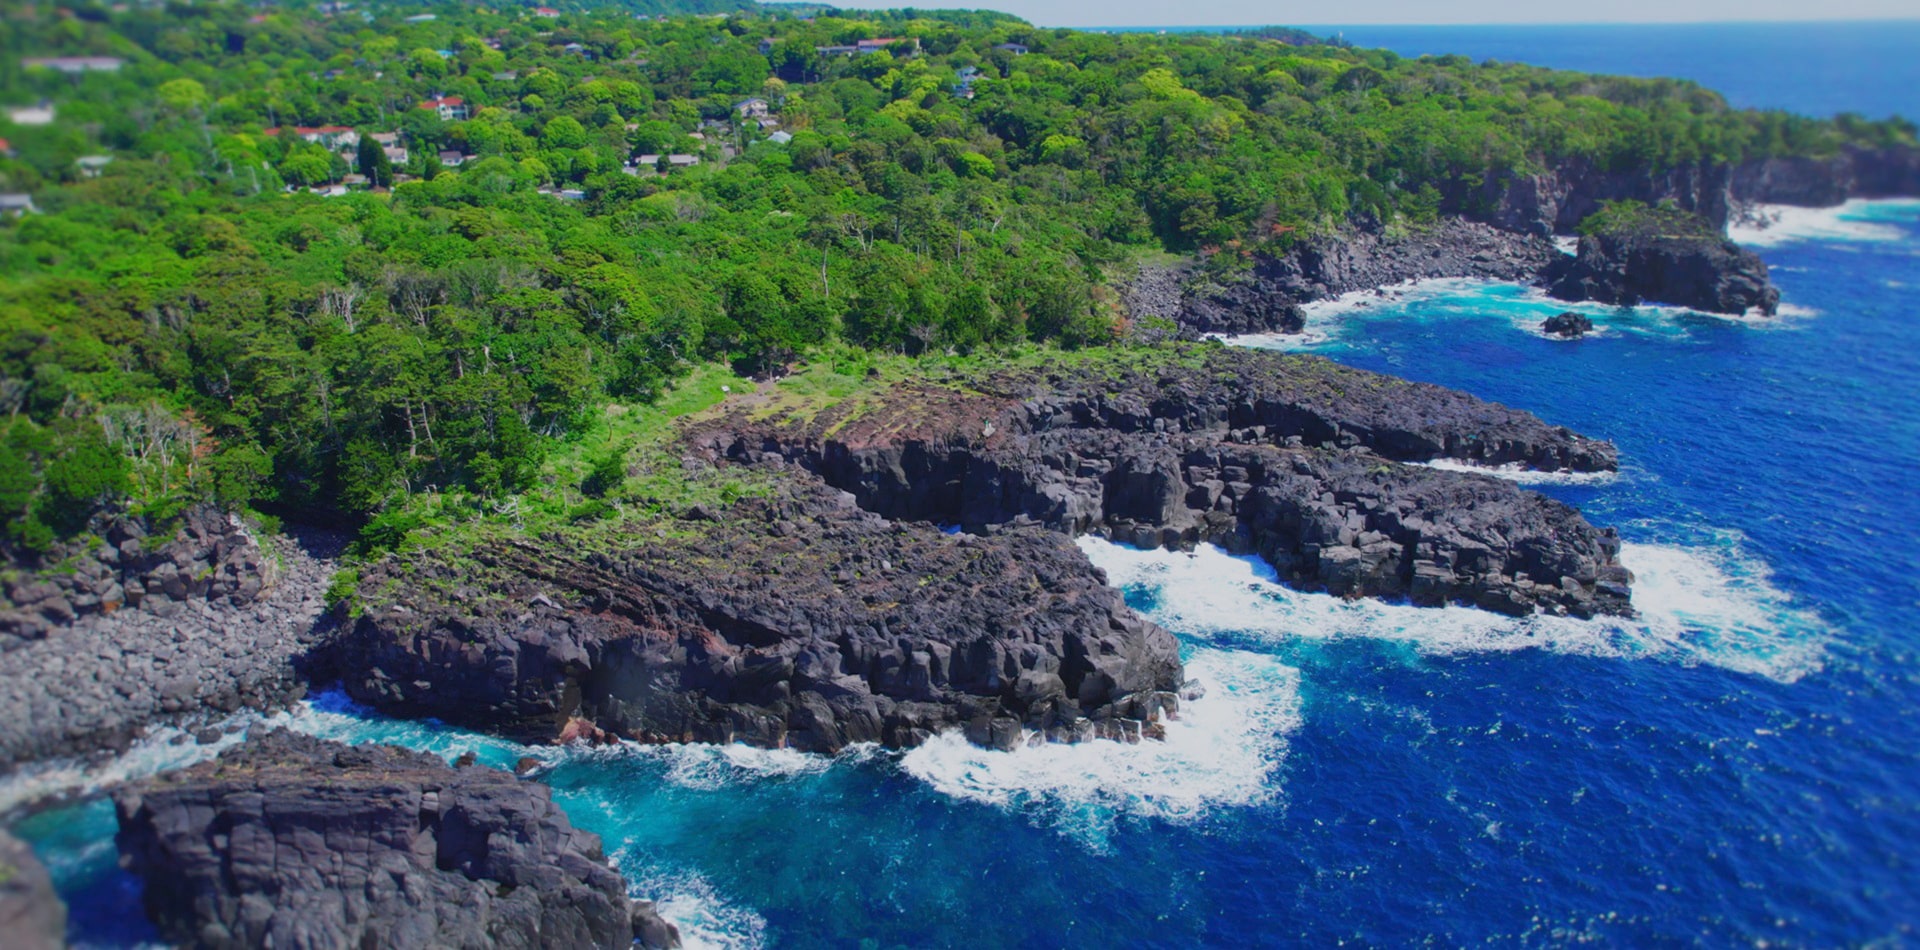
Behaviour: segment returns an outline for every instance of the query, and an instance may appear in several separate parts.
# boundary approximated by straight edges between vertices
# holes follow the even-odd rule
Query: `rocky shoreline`
[[[59,626],[40,626],[33,639],[18,639],[0,657],[0,681],[10,685],[0,696],[0,773],[30,761],[122,749],[154,724],[218,719],[241,709],[273,709],[304,696],[310,680],[302,668],[305,656],[327,637],[332,627],[324,597],[345,539],[326,531],[300,530],[291,537],[260,542],[248,533],[244,547],[224,533],[208,550],[230,547],[225,564],[252,563],[261,566],[233,589],[251,591],[244,597],[187,593],[179,600],[156,593],[140,608],[90,614]],[[185,556],[196,546],[185,528],[176,554]]]
[[[1464,603],[1502,612],[1627,613],[1629,575],[1615,564],[1617,537],[1588,524],[1570,508],[1497,479],[1397,464],[1446,458],[1556,470],[1605,471],[1618,467],[1613,448],[1521,413],[1440,389],[1339,366],[1323,359],[1217,347],[1193,347],[1191,363],[1171,362],[1155,373],[1114,380],[1019,375],[969,381],[969,388],[999,396],[949,396],[929,392],[850,419],[829,413],[802,425],[731,418],[696,438],[716,456],[742,463],[796,462],[887,517],[961,526],[972,533],[1037,524],[1070,535],[1093,533],[1138,546],[1188,548],[1202,542],[1264,557],[1290,584],[1346,596],[1406,597],[1421,605]]]
[[[1615,469],[1613,447],[1463,394],[1299,357],[1205,344],[1156,349],[1153,365],[1103,376],[1059,367],[994,372],[889,391],[802,418],[742,408],[688,424],[686,478],[752,477],[763,493],[719,509],[694,506],[602,536],[498,541],[456,551],[433,543],[370,568],[360,582],[361,615],[329,644],[325,659],[357,701],[399,716],[430,716],[535,742],[562,739],[735,742],[829,753],[861,741],[908,748],[951,729],[982,745],[1153,738],[1188,691],[1172,636],[1129,610],[1069,539],[1088,532],[1138,545],[1188,548],[1203,541],[1261,555],[1298,588],[1526,614],[1537,610],[1579,616],[1630,613],[1630,575],[1617,564],[1618,539],[1566,506],[1497,478],[1401,464],[1445,458],[1578,472]]]
[[[1575,160],[1535,176],[1485,182],[1476,190],[1455,189],[1442,197],[1447,213],[1431,225],[1390,231],[1371,219],[1358,219],[1339,234],[1302,240],[1278,255],[1262,253],[1221,268],[1190,260],[1143,265],[1119,287],[1120,301],[1132,319],[1159,318],[1174,322],[1183,337],[1302,333],[1305,327],[1304,304],[1419,279],[1466,278],[1536,284],[1562,299],[1628,305],[1644,302],[1678,305],[1718,314],[1775,313],[1779,297],[1760,258],[1724,240],[1725,227],[1761,203],[1830,208],[1847,200],[1920,194],[1920,150],[1849,148],[1827,157],[1762,157],[1734,166],[1704,162],[1652,172],[1618,173]],[[1712,233],[1685,240],[1582,240],[1575,260],[1556,250],[1552,237],[1577,234],[1582,223],[1612,201],[1669,206],[1698,218]]]

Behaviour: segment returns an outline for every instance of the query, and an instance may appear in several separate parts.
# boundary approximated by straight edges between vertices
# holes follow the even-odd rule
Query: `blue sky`
[[[1559,4],[1530,0],[1349,0],[1345,2],[1228,0],[1170,3],[1165,0],[981,0],[964,3],[939,2],[923,6],[974,6],[1011,12],[1041,26],[1127,26],[1375,24],[1664,22],[1869,19],[1912,19],[1920,16],[1915,0],[1618,0],[1596,4],[1565,0]]]

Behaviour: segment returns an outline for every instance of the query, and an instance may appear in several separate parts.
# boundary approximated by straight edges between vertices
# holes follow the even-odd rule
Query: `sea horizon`
[[[1063,28],[1108,33],[1219,33],[1281,26],[1343,41],[1357,48],[1384,48],[1406,57],[1459,54],[1476,61],[1494,60],[1593,73],[1690,80],[1721,94],[1736,108],[1776,109],[1818,117],[1852,113],[1871,119],[1920,115],[1920,26],[1920,19],[1695,21],[1646,23],[1392,24],[1277,24],[1194,26],[1076,26]]]

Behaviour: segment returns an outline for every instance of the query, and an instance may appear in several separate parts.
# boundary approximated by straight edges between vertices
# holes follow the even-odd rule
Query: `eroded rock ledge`
[[[1010,748],[1032,729],[1055,741],[1154,736],[1159,718],[1176,710],[1183,678],[1174,637],[1131,611],[1065,536],[1033,527],[983,538],[946,535],[929,524],[890,523],[796,469],[767,496],[664,520],[593,554],[549,542],[488,544],[457,568],[435,552],[388,560],[362,581],[371,607],[336,644],[337,668],[353,698],[403,716],[431,716],[531,739],[608,735],[650,742],[735,742],[829,753],[862,741],[907,748],[956,727],[980,744]]]
[[[283,731],[252,739],[214,761],[117,791],[121,862],[143,880],[145,907],[167,941],[203,947],[581,947],[678,946],[678,933],[647,904],[628,900],[622,877],[606,864],[598,836],[574,828],[544,786],[486,767],[452,768],[434,756],[386,746],[349,747]]]
[[[695,438],[717,456],[744,463],[797,462],[887,517],[961,525],[971,531],[1036,524],[1070,534],[1095,533],[1140,546],[1189,547],[1204,540],[1237,552],[1257,552],[1293,585],[1348,596],[1406,597],[1421,605],[1462,603],[1516,615],[1540,610],[1584,616],[1629,613],[1629,574],[1616,564],[1617,535],[1592,526],[1567,505],[1490,477],[1395,464],[1447,458],[1593,472],[1617,467],[1613,448],[1525,414],[1454,392],[1339,366],[1319,359],[1197,345],[1153,372],[1102,379],[1054,371],[972,380],[974,393],[932,388],[898,395],[877,406],[841,407],[810,420],[730,418]]]

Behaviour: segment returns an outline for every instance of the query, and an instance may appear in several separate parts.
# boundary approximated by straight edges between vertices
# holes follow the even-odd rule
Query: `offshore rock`
[[[28,845],[0,829],[0,943],[13,950],[55,950],[64,946],[68,910],[55,892],[48,872]]]
[[[1542,332],[1567,339],[1580,337],[1593,330],[1593,324],[1590,318],[1577,312],[1566,311],[1549,318],[1541,323]]]
[[[143,880],[145,909],[168,941],[208,948],[259,947],[630,947],[638,936],[650,947],[678,946],[678,934],[645,904],[628,900],[623,879],[605,862],[597,836],[574,828],[543,786],[485,767],[453,768],[432,755],[383,746],[350,747],[280,730],[233,748],[217,760],[121,789],[115,795],[122,864]]]
[[[1558,299],[1628,305],[1650,302],[1672,304],[1707,312],[1738,315],[1754,310],[1770,316],[1777,311],[1780,293],[1771,283],[1766,264],[1755,253],[1741,248],[1701,221],[1685,216],[1648,210],[1639,220],[1581,236],[1576,257],[1563,263],[1548,274],[1548,292]]]
[[[1178,707],[1174,693],[1184,680],[1173,636],[1134,613],[1067,537],[1035,528],[984,538],[951,536],[928,524],[890,523],[797,469],[761,498],[633,529],[608,551],[581,556],[551,544],[505,542],[480,547],[458,570],[432,552],[388,559],[362,580],[364,614],[333,648],[334,665],[354,699],[400,715],[431,716],[531,739],[614,737],[650,742],[736,742],[830,753],[864,741],[906,748],[956,728],[983,744],[1011,748],[1031,729],[1054,741],[1137,736]]]

